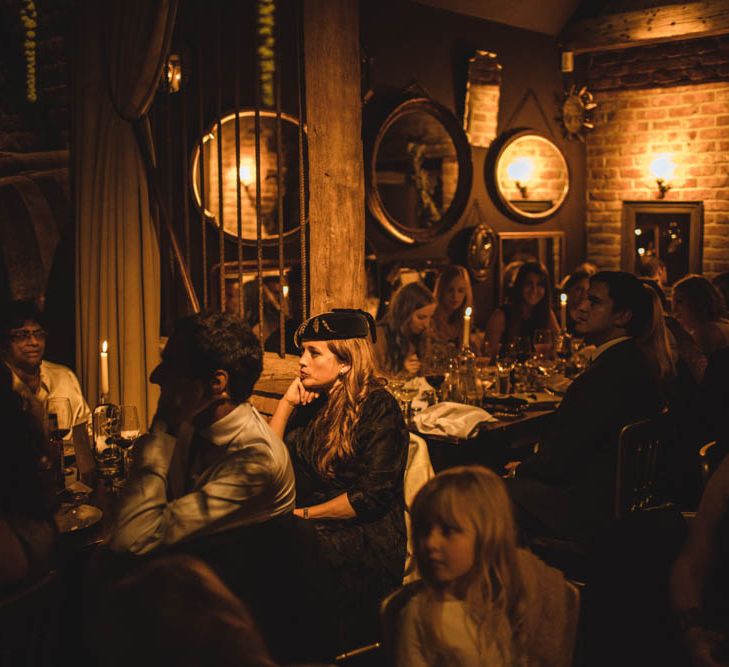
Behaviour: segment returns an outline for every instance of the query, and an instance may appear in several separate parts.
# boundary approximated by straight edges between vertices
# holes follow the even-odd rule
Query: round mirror
[[[200,141],[194,147],[190,172],[193,196],[199,210],[204,210],[205,216],[219,227],[221,222],[227,235],[237,240],[239,234],[238,227],[240,218],[240,236],[245,243],[257,243],[257,216],[256,111],[242,109],[238,114],[238,143],[236,147],[236,112],[230,113],[212,124],[202,138],[202,170],[200,156]],[[260,138],[259,142],[261,237],[264,242],[276,242],[279,234],[279,200],[282,204],[284,236],[289,236],[299,230],[299,202],[298,119],[287,114],[281,114],[281,140],[280,159],[277,155],[277,121],[275,112],[262,110],[259,114]],[[277,194],[280,179],[281,197]],[[219,151],[219,133],[222,138]],[[279,163],[281,172],[279,180],[278,167]],[[235,177],[237,165],[239,178]],[[240,196],[237,190],[240,180]]]
[[[415,98],[400,104],[384,121],[369,152],[367,163],[367,202],[370,211],[389,233],[402,242],[409,243],[429,241],[452,227],[464,212],[472,180],[470,148],[465,134],[454,115],[444,107],[427,98]]]
[[[486,181],[491,196],[505,214],[522,221],[541,221],[555,214],[563,204],[569,189],[569,172],[565,158],[557,146],[548,139],[529,130],[520,130],[509,134],[493,144],[486,162]]]

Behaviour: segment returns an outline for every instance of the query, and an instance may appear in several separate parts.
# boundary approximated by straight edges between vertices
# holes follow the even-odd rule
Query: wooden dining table
[[[522,459],[530,453],[543,432],[548,428],[556,411],[556,407],[540,409],[527,409],[519,417],[501,418],[496,421],[483,423],[477,433],[468,439],[445,435],[435,435],[413,431],[427,442],[432,465],[436,472],[453,466],[480,464],[502,473],[506,462]]]

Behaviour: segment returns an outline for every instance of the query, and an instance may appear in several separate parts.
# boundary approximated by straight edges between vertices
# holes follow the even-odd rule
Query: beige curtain
[[[99,353],[102,340],[109,340],[110,389],[112,402],[137,405],[143,428],[152,419],[158,394],[147,378],[159,360],[160,268],[158,240],[152,216],[146,174],[132,123],[141,122],[153,99],[170,43],[177,5],[177,0],[81,0],[74,67],[73,142],[77,243],[77,361],[81,384],[92,406],[99,400]]]

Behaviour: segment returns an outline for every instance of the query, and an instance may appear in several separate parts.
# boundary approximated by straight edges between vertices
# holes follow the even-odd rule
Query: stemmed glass
[[[498,384],[498,392],[503,395],[510,393],[510,377],[515,365],[517,361],[517,353],[518,347],[514,341],[504,344],[497,355],[496,362],[499,383]]]
[[[554,351],[554,340],[553,331],[546,329],[537,329],[534,333],[534,347],[535,353],[538,357],[549,358]]]
[[[47,400],[46,405],[46,413],[48,421],[49,435],[52,439],[61,441],[69,434],[72,427],[72,413],[69,399],[64,397],[52,397]]]
[[[60,492],[65,488],[65,453],[64,438],[70,433],[72,426],[72,413],[69,399],[64,397],[51,397],[46,402],[46,415],[48,434],[51,445],[57,486]]]
[[[425,379],[435,390],[439,401],[442,397],[441,388],[445,380],[448,369],[448,360],[442,350],[433,350],[426,370]]]
[[[140,424],[136,406],[132,405],[122,405],[120,412],[120,428],[118,444],[122,449],[124,468],[124,477],[128,473],[131,462],[133,446],[139,436],[140,430]]]

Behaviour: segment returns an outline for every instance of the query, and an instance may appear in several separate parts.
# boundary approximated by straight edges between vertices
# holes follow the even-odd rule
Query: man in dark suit
[[[535,455],[514,468],[515,478],[507,480],[520,527],[528,534],[533,534],[586,539],[610,519],[612,513],[618,435],[624,425],[655,414],[660,410],[661,402],[657,373],[648,357],[644,353],[645,338],[653,329],[654,304],[652,295],[636,277],[628,273],[604,271],[592,276],[588,297],[579,308],[575,331],[596,347],[590,367],[572,383],[565,395],[548,434],[543,438]]]

